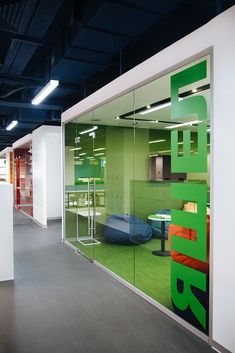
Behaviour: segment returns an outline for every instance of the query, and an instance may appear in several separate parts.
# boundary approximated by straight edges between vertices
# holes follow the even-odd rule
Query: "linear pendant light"
[[[94,126],[93,128],[79,132],[79,134],[82,134],[80,135],[84,134],[95,131],[97,128],[98,130],[98,126]]]
[[[185,126],[192,126],[194,124],[198,124],[202,122],[203,121],[196,120],[194,121],[192,121],[184,123],[177,124],[165,127],[165,129],[170,129],[179,128]]]
[[[8,131],[9,131],[13,129],[18,123],[18,121],[14,120],[6,127],[7,132]]]
[[[33,105],[37,105],[41,103],[59,84],[59,81],[57,80],[50,80],[47,84],[34,98],[31,102]]]

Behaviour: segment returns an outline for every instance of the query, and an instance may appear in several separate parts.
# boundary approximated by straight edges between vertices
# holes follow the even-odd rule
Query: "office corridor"
[[[159,352],[176,353],[214,352],[208,345],[180,326],[151,305],[84,258],[76,254],[61,243],[61,222],[50,222],[47,229],[42,229],[19,212],[15,212],[14,240],[15,254],[15,283],[7,282],[0,284],[0,353],[133,353],[155,353]]]

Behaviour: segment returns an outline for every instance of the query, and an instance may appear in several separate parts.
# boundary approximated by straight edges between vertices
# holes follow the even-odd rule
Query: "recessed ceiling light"
[[[162,151],[158,151],[158,153],[167,153],[172,151],[170,150],[166,150]]]
[[[98,126],[94,126],[94,127],[87,130],[85,130],[78,133],[82,135],[83,134],[85,134],[91,132],[92,132],[98,129]]]
[[[167,140],[165,139],[158,139],[160,140],[155,140],[149,141],[149,144],[157,143],[164,142]]]
[[[116,116],[115,119],[118,120],[121,118],[118,116]]]
[[[203,121],[196,120],[194,121],[189,122],[178,124],[177,124],[165,127],[165,129],[172,129],[181,127],[186,126],[190,126],[194,124],[198,124],[202,122]]]
[[[167,103],[160,104],[157,106],[150,108],[147,109],[139,113],[139,114],[143,115],[156,111],[160,110],[167,107],[171,105],[171,102],[167,102]]]
[[[183,145],[185,143],[183,142],[178,142],[178,145]],[[194,143],[194,141],[190,141],[190,143]]]
[[[83,149],[80,147],[76,147],[78,148],[71,148],[70,151],[75,151]]]
[[[98,148],[94,149],[94,151],[98,151],[105,150],[105,148]]]

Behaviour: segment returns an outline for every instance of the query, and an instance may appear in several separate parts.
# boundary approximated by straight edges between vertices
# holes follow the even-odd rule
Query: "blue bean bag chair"
[[[150,222],[152,227],[153,236],[157,238],[161,238],[161,222],[159,221],[150,220],[152,221]],[[153,212],[155,214],[164,214],[171,215],[171,210],[169,209],[164,209],[160,210]],[[170,222],[171,221],[166,221],[165,224],[165,239],[168,239],[168,230]]]
[[[146,242],[150,240],[152,236],[152,229],[150,225],[144,221],[140,219],[135,216],[131,215],[117,214],[119,215],[113,215],[108,218],[105,225],[104,230],[104,238],[106,242],[114,244],[122,244],[126,245],[141,244]]]

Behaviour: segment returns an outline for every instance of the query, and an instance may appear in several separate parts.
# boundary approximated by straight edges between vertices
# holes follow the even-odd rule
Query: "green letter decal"
[[[207,116],[207,104],[205,98],[199,94],[180,99],[179,94],[179,90],[184,87],[207,77],[207,61],[203,61],[198,64],[179,72],[171,77],[171,118],[182,122],[197,121],[197,141],[198,149],[197,154],[192,155],[190,149],[191,131],[187,128],[183,130],[183,155],[179,157],[178,148],[178,131],[171,131],[171,158],[172,172],[198,173],[207,172],[207,128],[206,124]],[[206,221],[207,191],[207,184],[185,183],[173,183],[171,186],[172,197],[187,201],[194,201],[197,205],[197,213],[193,213],[179,210],[172,210],[172,224],[196,231],[196,240],[187,239],[180,236],[172,235],[171,240],[171,249],[177,252],[201,261],[206,263],[207,257],[207,225]],[[201,272],[174,261],[171,261],[171,290],[172,300],[177,308],[183,311],[189,307],[195,317],[200,323],[204,329],[207,329],[206,324],[206,310],[191,290],[191,285],[206,293],[207,290],[206,285],[207,275]],[[183,291],[179,292],[177,288],[177,279],[183,281]]]
[[[188,305],[192,311],[197,319],[204,328],[206,328],[206,310],[200,302],[191,291],[191,285],[196,287],[205,292],[206,292],[206,274],[202,273],[191,268],[183,265],[172,260],[171,265],[171,289],[172,299],[177,308],[181,310],[186,310]],[[182,280],[184,284],[183,291],[182,293],[179,293],[177,289],[177,281],[178,279]]]

